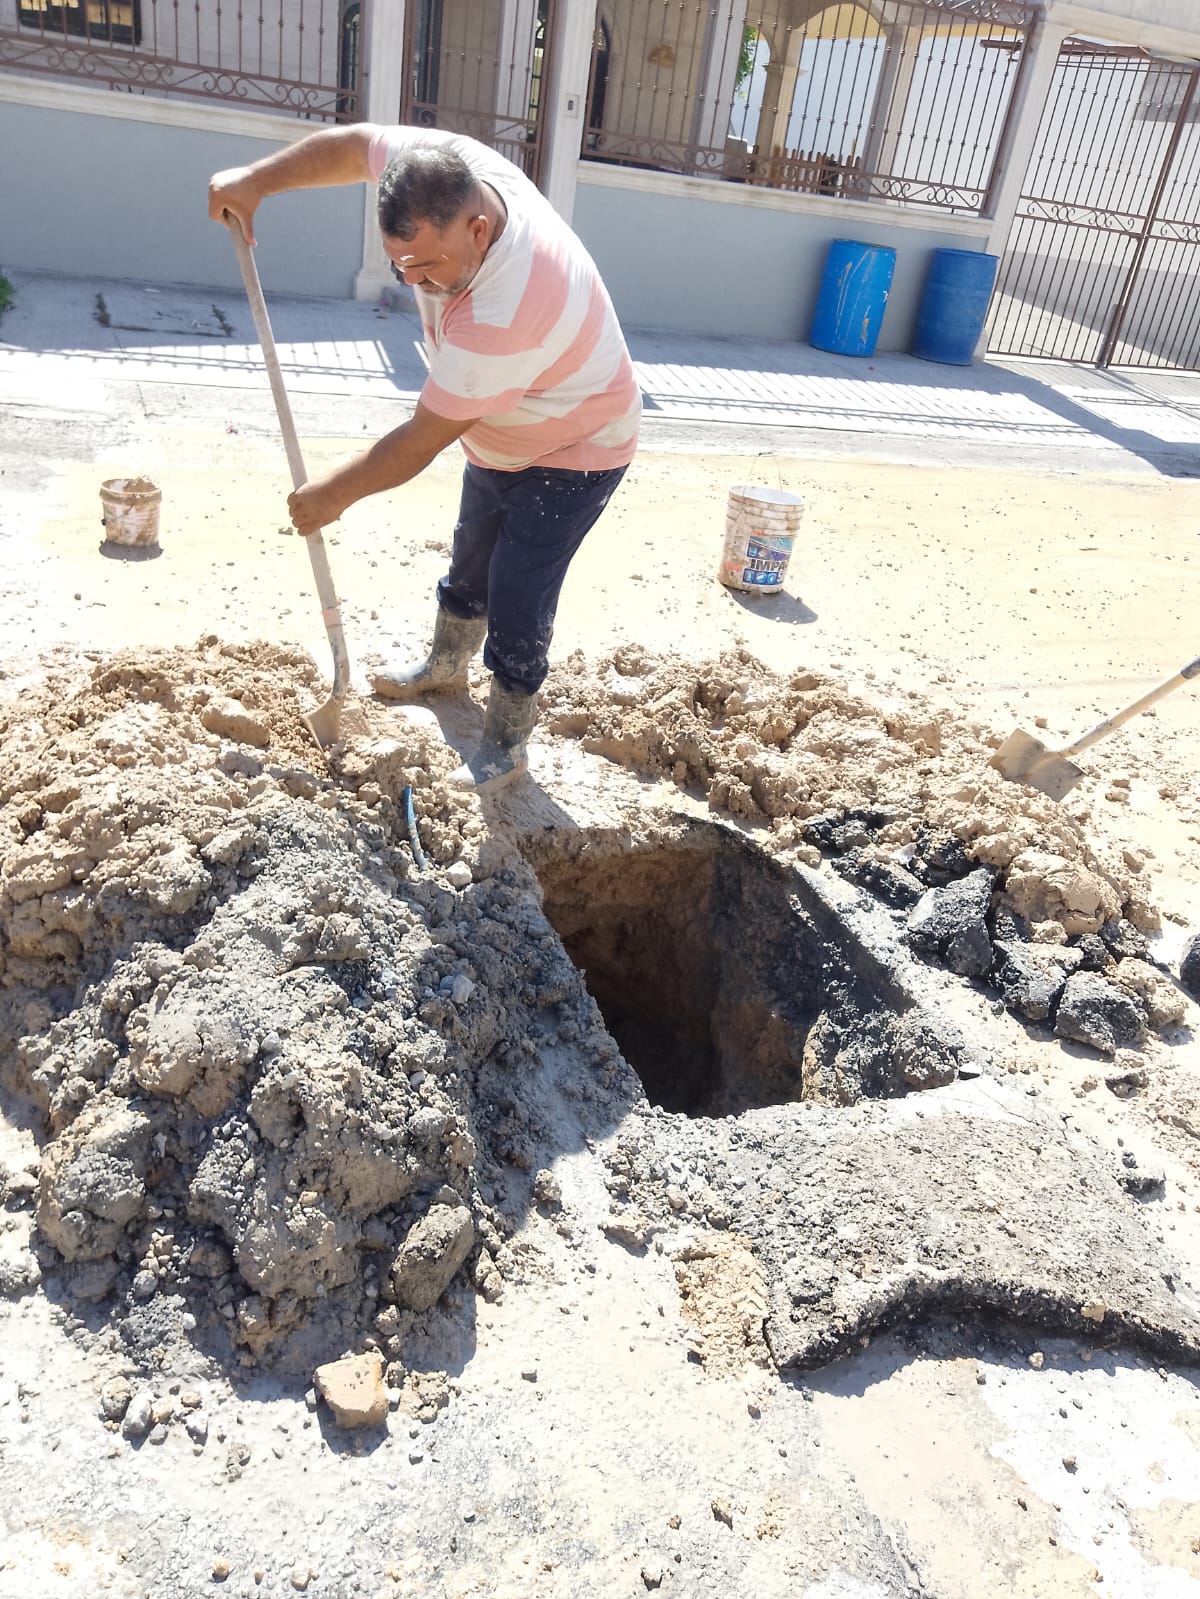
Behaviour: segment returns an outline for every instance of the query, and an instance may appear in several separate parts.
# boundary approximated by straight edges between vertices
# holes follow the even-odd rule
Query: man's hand
[[[209,184],[209,214],[213,221],[224,222],[227,211],[240,222],[249,245],[254,246],[253,219],[258,205],[265,197],[293,190],[370,181],[369,148],[376,127],[363,123],[321,130],[251,165],[228,169],[215,174]]]
[[[417,475],[443,450],[474,425],[474,419],[454,420],[441,417],[418,402],[412,417],[362,454],[338,467],[323,478],[305,484],[289,496],[288,506],[293,524],[303,536],[310,536],[340,517],[344,510],[363,498],[402,485]]]
[[[342,513],[353,500],[347,500],[344,494],[335,484],[322,480],[304,484],[290,495],[287,502],[291,519],[298,532],[307,537],[319,532],[322,528],[339,519]]]
[[[253,218],[263,194],[252,168],[240,167],[219,172],[212,177],[209,186],[209,215],[212,220],[225,224],[227,211],[240,223],[248,244],[254,247]]]

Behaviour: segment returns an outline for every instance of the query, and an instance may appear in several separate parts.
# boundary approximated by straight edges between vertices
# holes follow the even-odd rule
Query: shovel
[[[999,748],[989,762],[1006,778],[1040,790],[1054,800],[1061,800],[1084,775],[1071,759],[1186,682],[1200,676],[1200,656],[1131,704],[1102,722],[1061,750],[1048,752],[1043,742],[1020,730],[1014,731]]]
[[[350,679],[349,662],[337,598],[322,534],[318,531],[305,537],[322,609],[322,616],[332,649],[334,672],[331,696],[303,718],[322,750],[337,740]],[[223,214],[229,229],[269,377],[294,488],[304,486],[308,478],[283,380],[267,311],[253,255],[237,218],[227,211]]]

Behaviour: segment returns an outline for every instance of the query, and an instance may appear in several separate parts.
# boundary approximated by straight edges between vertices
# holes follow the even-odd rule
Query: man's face
[[[476,275],[486,254],[489,226],[486,217],[466,212],[440,231],[430,223],[423,221],[411,241],[384,235],[382,242],[393,268],[406,284],[448,299],[464,291]]]

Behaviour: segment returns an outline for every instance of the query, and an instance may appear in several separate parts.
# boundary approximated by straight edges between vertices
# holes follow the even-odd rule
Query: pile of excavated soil
[[[1089,807],[1065,805],[1002,777],[988,762],[1001,740],[961,717],[935,715],[914,691],[905,710],[882,710],[830,678],[804,670],[782,679],[741,649],[702,663],[666,659],[629,644],[589,668],[578,656],[553,675],[543,697],[549,727],[598,755],[702,794],[714,812],[770,829],[770,848],[783,857],[815,865],[829,857],[834,870],[898,912],[912,947],[963,976],[987,981],[1013,1012],[1105,1055],[1142,1045],[1149,1031],[1171,1032],[1183,1022],[1186,1004],[1169,976],[1154,963],[1146,936],[1160,926],[1138,851],[1097,841],[1088,830]]]
[[[458,759],[419,719],[389,713],[389,737],[352,739],[326,759],[307,742],[300,710],[319,695],[312,662],[266,644],[233,649],[207,638],[194,650],[141,651],[59,668],[0,712],[6,771],[0,791],[0,1082],[34,1105],[44,1127],[35,1198],[39,1257],[19,1285],[113,1310],[131,1358],[160,1364],[181,1339],[233,1360],[311,1363],[312,1329],[322,1350],[374,1345],[396,1360],[407,1333],[464,1268],[485,1297],[521,1276],[520,1217],[554,1187],[539,1161],[556,1147],[535,1082],[547,1055],[562,1046],[574,1129],[608,1130],[646,1099],[549,921],[515,833],[441,781]],[[904,907],[917,947],[965,972],[961,952],[1099,942],[1075,963],[1101,983],[1103,932],[1126,941],[1155,920],[1133,861],[1094,846],[1072,813],[998,778],[978,728],[880,711],[813,673],[779,679],[742,653],[696,667],[627,647],[590,670],[578,659],[555,671],[545,693],[544,730],[625,765],[702,791],[715,811],[769,826],[767,846],[785,862],[822,859]],[[744,1246],[733,1238],[680,1258],[680,1287],[718,1362],[755,1351],[761,1314],[724,1293]],[[875,1312],[819,1308],[788,1336],[789,1254],[773,1280],[776,1359],[805,1362],[842,1346]],[[645,1213],[735,1227],[767,1257],[753,1211],[671,1197],[668,1166],[653,1161]],[[964,886],[986,931],[916,939],[917,914],[953,912]],[[1096,1244],[1087,1213],[1070,1234],[1072,1263],[1087,1262]],[[1128,1306],[1128,1324],[1154,1329],[1170,1321],[1150,1299]],[[402,802],[412,792],[428,867],[415,863]],[[1057,1304],[1072,1300],[1065,1267],[1042,1291]],[[1029,1165],[1010,1136],[997,1160]],[[1020,1280],[998,1241],[995,1271]],[[912,1225],[902,1217],[894,1235],[901,1256]],[[640,1248],[648,1233],[635,1217],[626,1234]]]
[[[578,656],[553,675],[542,699],[551,731],[579,738],[585,748],[627,766],[699,788],[714,811],[770,825],[779,848],[798,847],[809,861],[829,840],[820,823],[852,818],[868,854],[885,862],[910,861],[923,836],[940,833],[959,839],[973,863],[990,865],[1001,874],[1007,904],[1048,942],[1098,930],[1105,921],[1124,915],[1141,929],[1155,929],[1159,920],[1138,879],[1143,863],[1093,841],[1072,809],[1002,777],[986,763],[1000,742],[972,721],[935,716],[914,690],[908,712],[884,712],[829,677],[803,670],[781,679],[744,651],[728,652],[707,663],[682,662],[627,645],[588,669]]]
[[[268,646],[230,650],[208,640],[196,651],[141,652],[97,663],[81,683],[58,680],[0,711],[7,772],[0,794],[0,1058],[5,1086],[32,1101],[45,1122],[36,1211],[48,1289],[80,1302],[115,1298],[131,1350],[150,1353],[182,1336],[252,1359],[319,1310],[352,1342],[390,1303],[386,1347],[399,1348],[405,1320],[435,1301],[466,1257],[483,1292],[500,1291],[509,1224],[480,1199],[477,1177],[491,1165],[528,1168],[529,1114],[518,1085],[537,1038],[565,1030],[611,1081],[625,1071],[577,975],[542,916],[531,874],[488,839],[476,806],[448,795],[437,779],[455,763],[448,749],[420,733],[345,748],[332,771],[303,738],[297,696],[313,686],[312,663]],[[415,867],[399,800],[411,784],[428,870]]]

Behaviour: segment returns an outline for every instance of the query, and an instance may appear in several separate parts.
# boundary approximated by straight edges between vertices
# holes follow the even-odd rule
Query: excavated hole
[[[703,822],[667,839],[629,846],[609,836],[553,835],[542,839],[532,857],[544,894],[544,907],[627,1061],[635,1069],[652,1104],[691,1116],[717,1116],[808,1097],[843,1101],[904,1093],[913,1081],[900,1073],[897,1018],[907,1002],[845,927],[830,928],[828,906],[804,906],[801,880],[739,835]]]

